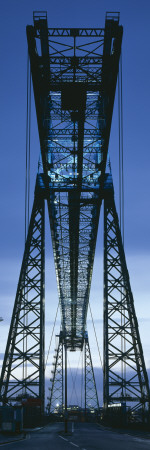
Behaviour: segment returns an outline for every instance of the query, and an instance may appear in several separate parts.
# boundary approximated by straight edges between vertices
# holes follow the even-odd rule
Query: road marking
[[[31,435],[30,434],[26,434],[26,439],[31,439]]]
[[[69,443],[74,446],[79,448],[79,445],[77,445],[70,441]]]
[[[37,427],[32,430],[34,431],[38,431],[42,429],[43,428],[45,427]]]
[[[21,441],[25,439],[23,438],[9,442],[0,443],[0,446],[10,445],[11,444],[15,443],[15,444],[19,442],[20,444],[20,440]]]
[[[69,440],[59,435],[60,438],[66,441],[67,441]]]

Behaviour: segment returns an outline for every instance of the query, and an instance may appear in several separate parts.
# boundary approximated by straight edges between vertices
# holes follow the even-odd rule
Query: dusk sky
[[[124,28],[122,49],[123,71],[123,108],[124,130],[124,180],[125,202],[125,250],[130,279],[135,302],[135,306],[147,369],[150,369],[150,239],[150,147],[150,5],[150,0],[75,0],[52,0],[0,0],[0,6],[1,11],[0,24],[1,73],[0,94],[1,101],[0,108],[1,113],[0,128],[1,143],[0,164],[0,209],[1,213],[0,254],[0,315],[4,320],[0,323],[1,335],[1,344],[0,353],[3,358],[17,286],[24,248],[25,194],[25,161],[26,139],[26,94],[27,72],[27,50],[26,25],[33,24],[33,10],[47,11],[49,27],[105,27],[105,11],[120,11],[120,23]],[[103,232],[101,223],[99,229],[90,300],[101,352],[103,347],[102,337],[103,329]],[[46,230],[46,351],[47,352],[58,301],[50,234],[47,223]],[[109,151],[112,167],[112,173],[114,182],[116,203],[118,207],[118,114],[116,97],[110,140]],[[40,150],[35,112],[33,93],[32,94],[31,147],[31,185],[30,206],[32,206],[35,181]],[[89,338],[93,356],[93,364],[98,368],[100,364],[93,331],[90,314],[88,320]],[[50,378],[50,366],[53,355],[54,342],[51,351],[46,376]],[[72,367],[76,367],[77,362],[73,360],[74,354],[70,359]],[[59,319],[55,330],[58,334],[60,324]]]

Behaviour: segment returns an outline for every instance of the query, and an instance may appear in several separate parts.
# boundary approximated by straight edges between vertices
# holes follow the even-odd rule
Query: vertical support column
[[[65,433],[67,433],[68,429],[68,419],[67,404],[67,348],[66,344],[64,345],[65,351]]]
[[[64,413],[64,366],[63,368],[64,363],[63,348],[63,340],[62,342],[62,416]]]
[[[87,392],[87,388],[86,383],[87,385],[86,380],[86,347],[85,338],[84,341],[84,362],[85,376],[85,418],[86,416],[86,405],[87,401],[86,400]]]
[[[63,346],[63,342],[62,331],[60,331],[60,335],[56,335],[57,345],[55,349],[53,364],[52,363],[53,369],[51,372],[51,380],[50,378],[51,385],[49,389],[50,393],[50,395],[48,398],[48,402],[47,406],[48,414],[55,414],[56,410],[59,404],[59,410],[58,412],[62,414],[64,413],[63,404]]]
[[[87,416],[86,415],[90,414],[90,409],[92,408],[95,412],[95,413],[99,411],[99,402],[98,397],[94,372],[92,361],[91,353],[89,343],[88,337],[88,333],[86,331],[85,334],[84,338],[85,364],[85,417]]]
[[[41,237],[41,288],[40,309],[40,363],[39,384],[39,395],[42,400],[41,411],[42,415],[44,413],[44,409],[45,389],[45,233],[43,233]],[[43,214],[41,220],[42,218],[42,229],[45,230],[45,205],[43,200]]]
[[[125,257],[117,213],[114,200],[114,193],[112,188],[105,191],[104,202],[104,407],[106,410],[109,404],[121,403],[122,412],[127,405],[137,421],[142,420],[142,413],[139,419],[139,411],[141,411],[144,404],[145,410],[145,418],[148,414],[150,394],[148,378],[144,358],[135,309],[133,295],[131,289],[130,280]]]
[[[0,387],[1,401],[5,404],[6,402],[11,404],[17,401],[18,397],[23,397],[25,392],[30,397],[38,399],[44,411],[44,343],[45,339],[44,330],[44,311],[45,307],[44,290],[45,255],[44,248],[44,199],[35,188],[35,195],[27,237],[17,289],[5,354],[0,381]]]
[[[106,410],[108,406],[109,390],[108,367],[108,285],[107,264],[107,208],[105,202],[104,203],[104,299],[103,320],[103,335],[104,333],[103,340],[104,344],[103,351],[103,405]]]

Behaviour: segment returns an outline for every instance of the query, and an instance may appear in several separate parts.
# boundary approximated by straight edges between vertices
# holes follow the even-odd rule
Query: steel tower
[[[48,28],[47,14],[35,12],[33,18],[33,26],[27,26],[27,38],[42,159],[42,170],[37,176],[34,202],[12,318],[1,376],[1,398],[4,403],[15,400],[25,392],[41,399],[41,405],[44,405],[44,225],[44,202],[47,201],[61,313],[61,332],[56,360],[62,361],[62,344],[66,350],[82,350],[87,345],[87,358],[91,358],[86,332],[86,323],[99,219],[102,202],[104,201],[105,216],[104,223],[104,399],[105,409],[117,401],[124,401],[135,409],[149,404],[149,387],[134,305],[115,205],[112,178],[106,171],[109,140],[121,49],[123,29],[119,24],[119,14],[106,14],[105,28]],[[55,375],[58,371],[63,386],[63,375],[55,363]],[[55,391],[55,376],[52,391]]]

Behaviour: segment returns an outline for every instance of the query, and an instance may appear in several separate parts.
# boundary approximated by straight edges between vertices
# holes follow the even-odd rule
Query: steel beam
[[[90,409],[92,409],[98,413],[99,409],[99,403],[96,385],[94,371],[92,361],[91,353],[89,343],[88,334],[89,333],[85,332],[84,339],[84,354],[85,384],[85,417]]]
[[[126,262],[119,225],[118,217],[115,206],[113,189],[105,191],[104,204],[104,404],[105,410],[111,404],[118,402],[124,403],[133,410],[135,415],[141,407],[148,412],[150,401],[150,394],[148,378],[143,353],[136,314],[134,304]]]
[[[64,394],[63,367],[63,344],[62,331],[57,337],[56,335],[57,344],[55,350],[53,365],[53,368],[51,372],[51,377],[50,381],[51,383],[51,387],[49,388],[50,394],[48,398],[47,410],[48,414],[54,414],[57,412],[61,416],[64,412],[64,408],[63,404],[64,402],[63,398]]]
[[[44,199],[40,198],[35,195],[31,217],[20,274],[8,338],[1,375],[0,386],[1,400],[4,404],[14,402],[27,396],[33,396],[41,401],[41,410],[44,411],[45,374],[45,364],[44,360],[45,354],[45,264],[44,222],[45,218],[44,205]]]
[[[118,16],[106,18],[105,29],[99,29],[65,29],[48,29],[47,16],[36,14],[34,18],[34,25],[26,27],[35,101],[44,175],[47,194],[47,199],[51,230],[54,256],[62,318],[62,326],[68,348],[82,348],[85,328],[92,274],[99,218],[102,198],[109,139],[122,39],[122,28],[119,24]],[[39,51],[39,41],[41,45],[41,55]]]

